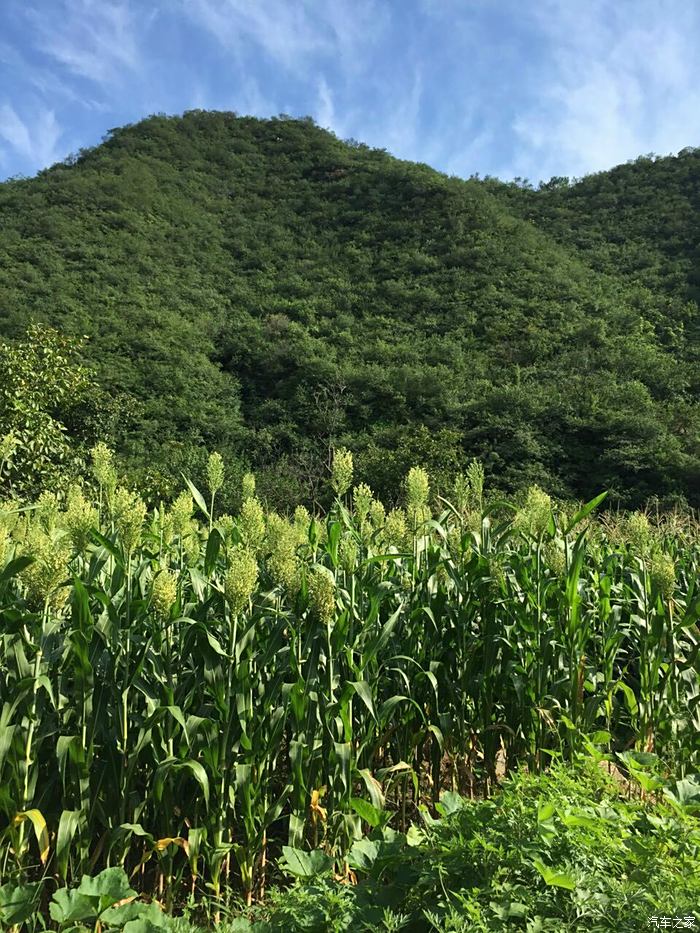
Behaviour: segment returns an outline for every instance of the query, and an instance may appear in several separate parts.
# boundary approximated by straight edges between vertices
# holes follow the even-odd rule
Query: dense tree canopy
[[[700,153],[690,149],[674,159],[648,159],[573,183],[558,179],[536,191],[491,180],[461,181],[355,143],[343,143],[308,120],[262,120],[194,111],[177,118],[159,116],[110,132],[102,145],[30,178],[0,184],[0,337],[17,339],[31,320],[49,323],[69,335],[88,335],[83,352],[109,397],[119,399],[125,415],[111,421],[119,451],[164,491],[183,468],[192,476],[214,447],[241,469],[256,468],[262,493],[279,502],[312,491],[334,444],[353,448],[360,477],[371,477],[386,497],[415,461],[433,470],[436,482],[475,456],[482,459],[492,485],[511,490],[537,481],[559,496],[589,497],[605,487],[626,504],[652,496],[697,498],[700,472],[698,213]]]
[[[42,489],[51,489],[60,478],[80,468],[80,441],[95,423],[90,414],[91,383],[89,371],[76,360],[81,342],[66,337],[53,329],[34,324],[28,328],[25,339],[11,343],[0,343],[0,496],[38,495]]]

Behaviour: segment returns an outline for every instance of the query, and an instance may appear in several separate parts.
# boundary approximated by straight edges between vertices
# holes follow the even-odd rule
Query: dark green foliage
[[[697,153],[629,166],[570,185],[555,181],[538,193],[490,181],[460,181],[360,145],[343,143],[308,120],[236,118],[233,114],[192,112],[181,118],[155,117],[110,133],[104,144],[28,179],[0,185],[0,336],[17,337],[32,318],[90,338],[85,352],[108,392],[130,399],[128,416],[116,424],[119,451],[146,475],[140,484],[166,494],[182,470],[197,479],[204,448],[221,450],[228,462],[256,468],[262,494],[279,506],[302,495],[315,499],[331,445],[344,444],[356,450],[358,467],[386,497],[416,459],[446,472],[476,456],[483,460],[492,483],[508,491],[536,481],[562,496],[590,497],[603,487],[627,504],[655,495],[698,500],[698,410]]]
[[[77,340],[67,338],[51,328],[34,325],[29,328],[24,340],[10,344],[0,343],[0,495],[15,496],[38,494],[41,490],[53,488],[59,477],[76,469],[80,464],[75,444],[71,444],[67,423],[74,427],[73,436],[76,440],[83,437],[88,417],[91,382],[89,371],[78,363],[76,358],[82,344]]]
[[[239,920],[239,928],[254,931],[306,931],[320,933],[363,930],[444,931],[575,931],[636,931],[647,928],[650,917],[696,917],[700,886],[700,823],[688,808],[623,800],[620,789],[599,769],[592,765],[568,770],[557,768],[544,777],[520,774],[510,779],[492,800],[466,801],[451,792],[444,794],[435,820],[426,813],[424,828],[412,827],[407,836],[389,829],[376,830],[353,846],[348,858],[360,881],[357,886],[339,885],[326,874],[301,883],[289,892],[273,892],[271,904],[256,911],[260,918],[247,926]]]
[[[667,305],[658,307],[664,314],[669,339],[674,316],[682,312],[683,304],[689,302],[696,305],[700,299],[700,274],[698,267],[700,232],[700,148],[686,148],[675,158],[644,156],[606,172],[598,173],[570,183],[565,179],[555,179],[536,190],[488,181],[489,185],[498,196],[506,196],[516,211],[550,233],[559,242],[577,248],[594,268],[668,298]],[[696,316],[693,322],[696,338],[698,321]],[[685,313],[693,318],[692,305]]]

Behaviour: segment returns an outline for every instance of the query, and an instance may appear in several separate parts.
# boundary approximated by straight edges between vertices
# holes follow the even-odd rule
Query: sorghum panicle
[[[334,452],[332,464],[332,468],[331,485],[337,496],[342,497],[350,487],[353,477],[353,460],[352,453],[345,448],[339,448]]]
[[[151,604],[154,612],[157,617],[163,620],[167,619],[174,604],[177,598],[177,578],[175,574],[168,570],[161,570],[156,576],[153,582],[151,593]]]
[[[233,549],[229,559],[229,566],[224,581],[224,590],[225,598],[231,610],[235,614],[243,610],[255,590],[258,578],[258,564],[254,554],[247,547],[239,546]]]
[[[116,469],[114,465],[114,455],[110,448],[105,444],[100,442],[91,449],[92,473],[109,498],[110,498],[116,487],[117,481],[117,476]]]
[[[298,536],[293,526],[279,515],[272,513],[267,517],[266,542],[266,548],[268,552],[267,569],[273,581],[289,591],[296,589],[299,576],[299,563],[296,553]]]
[[[333,620],[335,613],[335,602],[336,590],[334,578],[326,568],[316,567],[310,571],[307,581],[308,589],[309,605],[314,615],[322,622],[328,624]]]
[[[516,514],[514,521],[514,527],[520,532],[537,538],[545,532],[550,522],[552,505],[550,496],[536,485],[532,485],[528,490],[524,505]]]
[[[246,472],[243,476],[241,482],[241,500],[244,501],[251,498],[255,495],[256,484],[255,475],[250,472]]]
[[[422,467],[412,467],[407,476],[405,482],[407,504],[411,512],[416,512],[428,503],[430,489],[428,473]]]
[[[146,514],[146,505],[139,496],[123,487],[118,487],[114,493],[113,514],[119,537],[125,552],[131,554],[140,541],[142,529]]]
[[[294,526],[297,537],[298,543],[303,544],[308,544],[309,540],[309,532],[312,519],[311,515],[305,506],[301,505],[295,508],[294,515]]]
[[[22,550],[34,559],[32,563],[22,571],[21,575],[26,587],[28,601],[36,606],[46,602],[57,610],[65,600],[68,590],[60,585],[68,576],[67,566],[70,556],[67,537],[62,533],[50,534],[45,531],[37,524],[31,524],[28,529]]]
[[[261,503],[257,498],[251,497],[243,501],[238,521],[241,537],[244,543],[249,547],[256,550],[261,548],[265,534],[265,514]]]
[[[224,466],[223,459],[219,453],[215,451],[209,456],[207,464],[207,478],[209,491],[212,495],[219,491],[223,485],[224,481]]]
[[[373,499],[370,505],[369,512],[369,519],[374,530],[379,530],[384,526],[386,519],[386,512],[383,503],[377,499]]]
[[[652,582],[664,599],[669,599],[674,595],[676,578],[675,567],[675,562],[671,556],[663,552],[657,551],[652,557],[649,563],[649,568]]]
[[[71,487],[68,494],[66,511],[63,520],[76,550],[82,552],[89,542],[91,532],[99,526],[98,511],[84,496],[79,487]]]
[[[626,516],[623,525],[623,534],[627,542],[633,550],[639,551],[643,554],[648,551],[652,541],[652,527],[648,517],[644,512],[636,511]]]
[[[390,511],[387,516],[382,535],[385,545],[394,548],[400,552],[407,546],[409,535],[409,531],[406,513],[401,508],[395,508]]]
[[[173,503],[170,512],[172,518],[174,534],[182,538],[190,529],[190,524],[194,505],[192,497],[188,492],[183,491],[178,496]]]
[[[354,487],[353,492],[353,506],[356,519],[361,524],[366,520],[373,500],[373,494],[371,489],[366,483],[362,483]]]

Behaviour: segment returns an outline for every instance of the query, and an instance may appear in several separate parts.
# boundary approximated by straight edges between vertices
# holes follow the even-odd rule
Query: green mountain
[[[236,472],[253,467],[263,493],[274,503],[305,493],[315,495],[332,445],[344,444],[354,450],[358,475],[390,499],[409,465],[423,463],[440,487],[471,457],[481,457],[493,487],[510,490],[536,482],[558,495],[588,497],[607,487],[624,504],[682,496],[700,505],[700,334],[700,213],[700,151],[687,150],[676,158],[643,160],[573,183],[558,179],[536,191],[487,179],[458,180],[354,142],[342,142],[308,120],[239,118],[232,114],[194,111],[177,118],[159,116],[110,132],[103,143],[33,177],[0,184],[0,337],[16,339],[33,319],[88,338],[84,353],[106,391],[114,442],[131,465],[163,488],[182,468],[196,475],[208,449],[220,449]]]

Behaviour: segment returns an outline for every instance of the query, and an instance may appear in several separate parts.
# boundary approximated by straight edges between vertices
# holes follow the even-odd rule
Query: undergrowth
[[[557,766],[547,774],[535,775],[522,772],[512,776],[494,798],[470,801],[450,792],[444,793],[435,818],[424,810],[422,826],[412,826],[407,834],[377,828],[350,850],[351,877],[338,881],[330,865],[290,888],[274,887],[265,905],[231,922],[227,931],[308,931],[312,933],[340,933],[346,931],[502,931],[640,931],[652,917],[698,921],[700,899],[700,789],[683,805],[672,795],[653,801],[627,798],[625,790],[593,764],[573,767]]]

